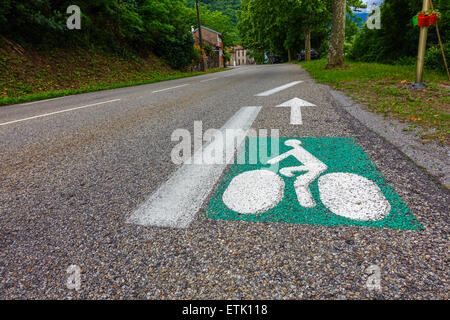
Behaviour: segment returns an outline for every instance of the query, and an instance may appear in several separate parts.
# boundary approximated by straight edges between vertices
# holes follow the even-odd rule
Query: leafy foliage
[[[241,0],[199,0],[199,4],[205,6],[208,10],[213,11],[219,11],[223,13],[231,19],[234,24],[236,24],[238,20],[237,13],[239,9],[241,4]],[[188,6],[195,9],[195,0],[188,0]]]
[[[2,22],[2,35],[22,44],[30,44],[36,47],[50,48],[57,46],[98,46],[124,54],[135,51],[143,53],[152,51],[162,55],[170,65],[176,68],[180,68],[187,64],[193,56],[192,37],[190,33],[189,13],[185,0],[78,0],[76,4],[80,7],[82,14],[82,30],[70,30],[66,29],[67,7],[73,3],[69,0],[54,1],[50,0],[32,0],[28,1],[14,0],[1,0],[0,5],[0,22]]]
[[[412,17],[421,11],[421,1],[397,0],[386,0],[381,7],[381,30],[370,30],[364,27],[357,36],[350,56],[355,60],[360,61],[368,61],[388,63],[394,63],[408,61],[414,61],[414,59],[407,59],[417,56],[417,47],[419,35],[419,28],[414,27],[412,21]],[[438,50],[438,44],[435,27],[430,27],[428,34],[428,48],[426,63],[435,69],[440,70],[444,70],[441,53]],[[447,39],[450,34],[450,2],[447,0],[434,0],[433,5],[441,11],[442,18],[439,22],[439,29],[443,40]],[[447,52],[450,45],[448,42],[445,45]]]
[[[224,46],[228,47],[239,44],[239,38],[238,31],[236,25],[229,16],[224,13],[220,11],[212,11],[206,6],[200,6],[201,24],[218,32],[222,33],[223,37]],[[190,8],[187,18],[191,26],[197,27],[197,17],[195,8]]]
[[[425,58],[425,62],[426,66],[430,69],[436,70],[441,72],[444,73],[446,72],[444,63],[443,62],[442,53],[441,49],[439,45],[434,45],[430,47],[427,50]],[[450,63],[450,42],[448,42],[444,44],[444,52],[446,57],[447,63]]]
[[[241,9],[238,14],[239,18],[238,28],[241,36],[243,45],[247,47],[261,50],[270,51],[277,55],[285,57],[288,50],[297,52],[304,48],[305,31],[310,28],[311,36],[311,46],[317,48],[326,48],[321,45],[328,41],[331,19],[331,0],[286,0],[282,1],[270,0],[242,0]],[[348,0],[348,6],[362,7],[361,0]]]

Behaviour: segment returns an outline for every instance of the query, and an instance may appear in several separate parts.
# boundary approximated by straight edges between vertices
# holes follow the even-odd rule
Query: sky
[[[370,5],[372,4],[379,5],[385,1],[383,0],[362,0],[363,3]]]
[[[384,1],[385,0],[363,0],[361,1],[367,5],[367,6],[374,5],[380,6]],[[365,12],[369,9],[359,9],[360,12]]]
[[[359,26],[363,26],[362,25],[366,20],[368,16],[368,8],[364,9],[359,9],[356,11],[354,11],[356,16],[362,19],[363,20],[359,22]],[[369,8],[369,6],[374,5],[380,6],[384,1],[385,0],[362,0],[362,2],[366,4]]]

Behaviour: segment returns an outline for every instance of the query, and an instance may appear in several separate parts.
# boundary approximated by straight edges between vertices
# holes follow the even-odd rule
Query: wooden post
[[[198,0],[196,0],[196,5],[197,17],[199,36],[199,44],[201,49],[202,55],[202,71],[206,71],[207,69],[205,57],[203,53],[203,43],[202,36],[201,25],[199,9],[199,5]]]
[[[421,26],[420,29],[420,33],[418,49],[418,54],[416,70],[416,81],[413,85],[413,87],[418,89],[427,87],[423,81],[424,61],[425,63],[426,46],[427,40],[428,26]],[[423,4],[422,11],[428,11],[430,7],[429,0],[423,0]]]

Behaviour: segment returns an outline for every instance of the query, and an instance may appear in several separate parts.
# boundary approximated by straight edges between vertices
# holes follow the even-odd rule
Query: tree
[[[206,27],[210,28],[221,33],[222,33],[224,46],[228,47],[239,44],[239,40],[238,31],[236,26],[231,19],[231,18],[220,11],[212,11],[208,10],[206,6],[200,6],[201,24]],[[190,11],[187,19],[192,26],[197,26],[197,22],[196,11],[193,9],[189,9]]]
[[[319,30],[325,28],[329,21],[330,17],[329,0],[302,0],[300,5],[299,14],[301,18],[302,22],[302,30],[304,35],[305,45],[305,60],[310,62],[311,58],[311,32]]]
[[[234,24],[237,24],[238,19],[237,18],[237,10],[239,10],[241,4],[241,0],[199,0],[200,5],[206,6],[209,11],[220,11],[231,19]],[[195,0],[188,0],[187,3],[189,8],[195,8]]]
[[[345,35],[346,17],[347,7],[346,0],[332,0],[332,28],[327,62],[326,69],[338,68],[344,66],[344,53]]]
[[[285,52],[291,61],[293,51],[305,47],[306,59],[310,60],[311,43],[321,47],[321,42],[328,39],[328,31],[331,20],[332,4],[332,0],[286,0],[282,1],[268,0],[242,0],[241,9],[238,14],[239,18],[238,26],[243,44],[249,48],[255,49],[256,53],[265,51],[269,51],[281,56],[285,56]],[[341,1],[344,12],[343,19],[345,30],[346,15],[345,17],[346,4],[357,7],[363,7],[361,0],[349,0],[343,2]],[[343,49],[345,36],[342,45]]]
[[[300,0],[286,0],[282,1],[274,0],[242,0],[241,9],[238,14],[239,16],[238,30],[239,29],[243,45],[249,48],[255,49],[256,53],[265,50],[270,51],[277,55],[284,55],[290,52],[293,45],[301,32],[301,22],[297,15],[300,3]]]

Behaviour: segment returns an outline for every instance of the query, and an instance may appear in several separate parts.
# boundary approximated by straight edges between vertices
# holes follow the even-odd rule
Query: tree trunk
[[[291,62],[292,60],[291,50],[289,47],[288,52],[288,61]]]
[[[332,26],[330,42],[328,56],[328,61],[326,69],[338,68],[344,66],[344,62],[343,58],[344,54],[345,32],[346,16],[346,0],[332,0],[333,15],[332,22]]]
[[[311,61],[311,27],[309,26],[307,26],[305,30],[305,61]]]

